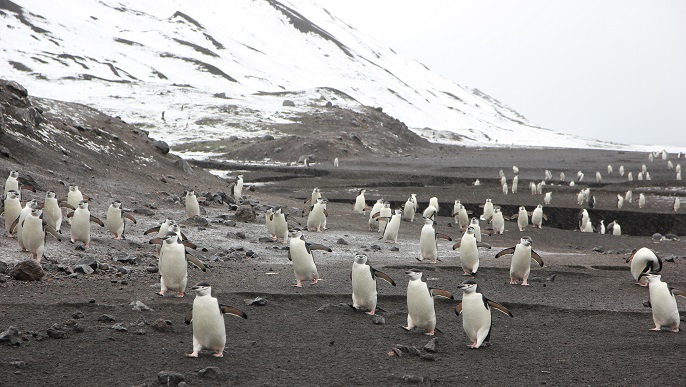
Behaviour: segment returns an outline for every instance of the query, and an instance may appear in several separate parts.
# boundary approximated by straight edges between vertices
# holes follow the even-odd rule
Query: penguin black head
[[[422,274],[422,272],[416,269],[409,269],[404,273],[410,277],[410,280],[417,280],[421,278]]]
[[[355,256],[355,262],[359,264],[364,264],[367,262],[368,258],[366,254],[362,253],[356,253]]]
[[[529,246],[531,245],[533,241],[532,241],[531,237],[527,236],[525,236],[521,238],[521,243],[525,246]]]
[[[211,292],[211,287],[209,283],[205,281],[203,281],[198,283],[194,286],[191,289],[197,292],[199,296],[209,295]]]
[[[472,293],[478,291],[478,287],[477,282],[472,279],[470,279],[463,282],[458,287],[464,291],[466,293]]]

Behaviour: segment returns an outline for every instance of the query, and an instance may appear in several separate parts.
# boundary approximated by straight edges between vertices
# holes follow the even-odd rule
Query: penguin
[[[645,180],[650,181],[652,180],[650,173],[651,172],[646,172],[645,176]]]
[[[274,219],[273,221],[274,209],[270,206],[265,212],[265,216],[266,226],[271,239],[276,241],[276,235],[274,231]]]
[[[630,170],[627,174],[627,179],[628,181],[632,181],[634,180],[633,175],[631,171]]]
[[[477,349],[482,346],[489,344],[492,325],[491,307],[513,318],[512,313],[504,306],[494,301],[490,300],[481,293],[478,286],[474,280],[465,280],[459,287],[463,292],[462,300],[458,302],[455,311],[456,315],[462,315],[463,325],[464,330],[471,342],[468,348]]]
[[[366,314],[374,315],[377,303],[377,287],[376,278],[381,278],[393,286],[397,286],[391,277],[384,273],[375,269],[369,264],[367,255],[361,253],[357,253],[354,259],[351,272],[352,292],[352,299],[353,303],[351,307],[356,310],[362,309],[367,310]]]
[[[603,234],[607,233],[606,232],[606,228],[604,224],[604,220],[601,219],[599,222],[598,233]]]
[[[481,228],[479,223],[479,219],[475,217],[472,217],[470,223],[467,227],[471,227],[470,226],[474,228],[474,235],[478,243],[482,242],[482,237]],[[494,212],[495,214],[495,209]]]
[[[516,218],[517,220],[519,231],[521,232],[525,231],[525,229],[528,225],[529,221],[528,217],[529,215],[524,206],[520,206],[518,214],[512,215],[512,219]]]
[[[391,242],[396,243],[398,238],[400,223],[401,225],[402,210],[396,208],[395,214],[390,217],[390,220],[387,221],[383,230],[381,239],[387,242]]]
[[[232,196],[233,196],[236,203],[240,203],[242,200],[242,191],[244,184],[243,177],[245,176],[241,174],[236,176],[234,184],[232,186]]]
[[[390,206],[390,202],[384,201],[382,208],[379,210],[377,219],[378,225],[378,229],[379,233],[383,236],[385,228],[393,215],[393,211]]]
[[[620,165],[619,170],[619,175],[623,177],[625,173],[625,170],[623,165]]]
[[[521,285],[528,286],[528,278],[530,271],[530,263],[533,258],[541,267],[545,266],[539,254],[531,248],[532,240],[528,235],[521,238],[520,243],[513,247],[505,249],[496,254],[495,259],[507,254],[513,254],[510,270],[510,284],[517,284],[518,279],[522,281]]]
[[[545,170],[545,180],[552,180],[552,171],[548,170]]]
[[[473,183],[474,186],[480,186],[481,184],[479,179],[476,179]]]
[[[508,193],[508,188],[507,184],[502,184],[502,193],[505,195],[509,194]]]
[[[649,300],[648,305],[651,306],[655,328],[651,328],[652,331],[659,331],[663,328],[667,328],[674,332],[679,332],[680,318],[675,296],[686,297],[686,291],[674,289],[670,288],[667,283],[661,281],[661,275],[644,273],[641,276],[646,276],[648,280],[649,292]]]
[[[607,225],[607,232],[612,235],[617,236],[622,236],[621,227],[619,224],[615,219],[614,221]]]
[[[427,260],[431,263],[437,263],[438,254],[437,249],[437,238],[445,239],[452,242],[452,238],[448,235],[436,232],[433,226],[433,219],[425,219],[425,223],[421,230],[419,243],[420,245],[420,254],[417,260],[422,261]]]
[[[187,218],[192,218],[200,215],[199,201],[205,200],[205,197],[198,197],[193,190],[188,190],[190,191],[186,191],[184,199],[185,205],[185,212]]]
[[[596,176],[595,174],[596,182],[597,183],[601,183],[602,181],[602,176],[600,172],[598,171],[596,171]]]
[[[661,271],[662,267],[662,259],[652,250],[645,247],[638,249],[634,249],[630,255],[626,258],[626,262],[630,264],[630,270],[633,277],[637,281],[637,285],[644,286],[648,286],[648,281],[646,277],[640,275],[643,273],[656,273]]]
[[[582,182],[584,177],[584,173],[582,171],[578,171],[577,173],[577,177],[576,181],[578,182]]]
[[[135,224],[137,223],[136,219],[129,213],[130,211],[123,208],[120,200],[116,200],[111,203],[107,213],[106,220],[108,231],[114,235],[114,238],[118,240],[125,239],[124,235],[125,227],[125,219],[128,219]]]
[[[306,203],[310,202],[310,205],[315,205],[313,204],[317,202],[317,199],[321,198],[321,192],[319,188],[317,187],[315,187],[312,192],[311,195],[310,199],[306,200],[305,204]]]
[[[672,161],[670,160],[667,161],[667,166],[668,170],[670,170],[674,169],[674,166]],[[645,163],[643,166],[644,167],[644,171],[642,172],[646,173],[645,167]]]
[[[613,173],[613,168],[611,164],[608,164],[607,169],[607,173],[608,175],[612,175]]]
[[[678,196],[674,198],[673,205],[673,209],[675,212],[679,211],[681,204],[680,198]]]
[[[8,237],[15,237],[14,232],[12,225],[16,222],[18,222],[22,209],[19,192],[15,190],[9,190],[5,196],[3,203],[3,210],[5,221],[5,229]]]
[[[501,168],[499,171],[499,178],[501,178],[502,179],[505,175],[504,171]]]
[[[314,231],[319,232],[323,231],[328,228],[326,227],[328,214],[326,207],[327,199],[319,197],[313,205],[312,209],[308,215],[307,222],[307,227],[308,231]]]
[[[537,193],[537,187],[536,183],[530,181],[529,186],[531,194],[532,195],[536,195]]]
[[[416,210],[416,208],[414,202],[410,196],[406,201],[403,207],[403,217],[402,219],[406,221],[413,222],[415,216]]]
[[[581,209],[578,217],[579,221],[579,228],[581,232],[587,228],[587,224],[590,222],[590,218],[587,210],[585,209]]]
[[[34,208],[39,208],[38,202],[35,198],[26,203],[24,207],[21,211],[19,217],[16,221],[16,223],[11,226],[16,236],[20,246],[20,251],[26,251],[23,241],[22,234],[23,236],[23,225],[24,221]]]
[[[423,211],[422,216],[425,219],[430,219],[433,221],[438,212],[438,210],[432,205],[430,205]]]
[[[80,202],[88,198],[84,197],[84,196],[77,185],[69,185],[68,188],[67,200],[68,204],[72,206],[74,209],[78,208]]]
[[[340,167],[339,166],[339,159],[337,156],[335,159],[334,157],[333,166],[336,168]]]
[[[373,206],[370,212],[368,223],[370,232],[371,231],[376,231],[379,229],[378,222],[378,217],[377,212],[378,214],[383,206],[384,200],[385,199],[379,198]]]
[[[168,231],[163,237],[154,238],[148,242],[151,244],[161,244],[158,264],[160,276],[160,290],[157,295],[164,296],[168,290],[177,292],[177,297],[184,297],[188,277],[187,266],[187,262],[191,262],[203,271],[206,271],[206,267],[203,263],[186,251],[185,246],[176,232],[172,231]]]
[[[61,232],[61,225],[63,220],[63,216],[61,208],[63,207],[73,210],[77,209],[66,202],[58,201],[56,197],[56,193],[53,191],[47,191],[46,193],[43,210],[43,214],[45,222],[50,226],[59,233]]]
[[[577,195],[577,205],[582,206],[584,202],[584,195],[583,191],[580,191]]]
[[[581,232],[586,233],[593,233],[594,231],[594,229],[591,221],[589,220],[586,224],[584,228],[580,230]]]
[[[633,192],[630,190],[628,190],[625,194],[624,202],[631,203],[633,202]]]
[[[639,199],[638,204],[640,209],[644,208],[645,206],[646,201],[645,197],[646,196],[642,193],[639,194]]]
[[[166,235],[170,227],[176,224],[174,220],[169,219],[165,219],[160,225],[149,229],[144,232],[144,235],[151,234],[149,233],[157,232],[157,237],[160,238]],[[159,257],[160,248],[161,250],[161,245],[157,244],[156,247],[156,251]],[[179,230],[179,235],[180,233],[185,240],[185,235]]]
[[[502,213],[500,207],[495,207],[494,209],[494,213],[492,217],[492,222],[491,222],[494,233],[499,234],[503,234],[504,232],[505,221]]]
[[[589,199],[588,198],[588,202],[589,208],[591,208],[592,209],[596,207],[596,203],[597,204],[595,195],[591,195]]]
[[[517,194],[518,188],[518,181],[519,179],[517,175],[513,177],[512,182],[511,190],[513,194]]]
[[[272,215],[275,236],[274,241],[277,242],[280,238],[284,244],[288,243],[288,238],[289,232],[287,218],[287,214],[283,214],[283,208],[279,207],[274,211],[273,217]]]
[[[201,350],[206,349],[214,351],[213,357],[223,357],[223,353],[226,343],[226,333],[223,315],[229,314],[246,319],[248,318],[246,314],[240,310],[231,306],[219,304],[218,299],[211,296],[211,285],[204,281],[197,284],[191,288],[196,294],[191,311],[186,315],[185,322],[187,325],[193,323],[193,352],[185,356],[189,357],[196,358]]]
[[[566,177],[564,172],[560,172],[559,176],[559,180],[562,182],[565,182],[566,181]]]
[[[507,184],[507,180],[505,176],[503,175],[502,174],[500,182],[501,186]]]
[[[412,201],[414,205],[415,211],[417,211],[419,207],[418,206],[417,195],[414,193],[412,193],[409,199],[412,200]]]
[[[539,204],[538,204],[536,208],[533,212],[532,214],[531,223],[537,228],[541,229],[542,227],[542,221],[544,220],[548,220],[547,216],[543,213],[543,206]]]
[[[453,211],[453,216],[457,225],[459,225],[461,231],[464,232],[468,226],[470,221],[468,212],[465,207],[461,204],[459,200],[456,200]]]
[[[486,201],[483,207],[483,213],[480,219],[488,222],[493,215],[493,204],[491,200],[492,199],[486,199]]]
[[[512,168],[513,172],[515,175],[519,173],[519,168],[517,166],[513,166]]]
[[[361,213],[359,214],[364,214],[367,207],[364,194],[365,194],[366,190],[364,189],[360,189],[357,196],[355,200],[355,203],[353,207],[354,212]]]
[[[453,245],[453,250],[459,249],[459,256],[461,265],[465,275],[475,276],[479,266],[479,256],[478,247],[485,247],[490,249],[492,247],[484,242],[479,243],[474,235],[475,229],[471,225],[463,235],[460,241]]]
[[[319,244],[312,244],[305,242],[302,231],[298,229],[293,229],[290,233],[288,259],[292,261],[296,282],[295,287],[302,287],[302,281],[310,280],[312,285],[317,284],[319,279],[317,269],[313,257],[312,250],[323,250],[332,253],[332,249]]]
[[[11,170],[5,182],[4,189],[4,195],[7,196],[8,192],[12,190],[16,192],[20,192],[19,183],[18,178],[19,174],[16,170]]]
[[[90,222],[94,222],[104,228],[104,223],[96,217],[92,216],[88,208],[88,203],[86,200],[82,200],[78,205],[77,209],[73,212],[71,212],[67,215],[72,219],[71,232],[71,244],[79,241],[84,243],[84,247],[88,250],[90,243]]]
[[[423,328],[426,335],[433,336],[435,332],[436,323],[436,319],[433,296],[437,296],[454,299],[454,296],[449,292],[444,290],[429,287],[426,282],[422,282],[422,272],[414,269],[405,271],[409,278],[407,290],[407,307],[408,311],[407,326],[403,326],[402,328],[409,331],[416,327]]]
[[[22,231],[23,246],[32,254],[32,258],[40,262],[44,254],[46,237],[46,232],[51,234],[59,241],[61,241],[60,234],[44,221],[42,210],[39,208],[33,208],[30,213],[23,222],[23,233]]]
[[[436,213],[437,215],[440,209],[437,197],[431,197],[429,201],[429,206],[433,206],[436,210]]]

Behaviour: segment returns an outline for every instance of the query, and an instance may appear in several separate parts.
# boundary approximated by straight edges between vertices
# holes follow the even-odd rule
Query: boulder
[[[45,274],[40,264],[35,260],[26,260],[14,266],[14,268],[9,272],[10,276],[17,280],[24,281],[36,281],[40,280]]]

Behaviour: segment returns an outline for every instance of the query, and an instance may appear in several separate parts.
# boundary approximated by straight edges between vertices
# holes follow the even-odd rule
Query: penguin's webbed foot
[[[371,315],[375,315],[375,310],[373,310],[365,312],[366,314]]]
[[[513,285],[514,285],[518,284],[517,280],[513,278],[511,278],[510,284]]]
[[[431,330],[424,333],[424,334],[428,336],[433,336],[435,335],[435,331],[433,330]]]
[[[521,284],[523,286],[530,286],[530,284],[525,280],[523,280]]]
[[[404,329],[404,330],[409,332],[410,331],[414,328],[412,327],[406,326],[402,326],[401,324],[401,328]]]
[[[184,292],[180,292],[175,296],[178,298],[182,298],[186,295],[185,294]]]
[[[198,351],[194,351],[194,352],[187,354],[186,353],[186,357],[193,358],[197,358],[198,356]]]
[[[216,351],[212,356],[219,358],[222,358],[223,356],[223,350],[218,350],[220,351]]]
[[[660,331],[661,329],[660,327],[657,327],[649,329],[651,331]]]
[[[156,294],[162,297],[166,296],[165,295],[165,292],[163,291],[159,291],[161,292],[156,292]]]

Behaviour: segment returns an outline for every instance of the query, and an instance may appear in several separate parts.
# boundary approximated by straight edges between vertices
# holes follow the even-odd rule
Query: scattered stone
[[[32,260],[32,259],[21,262],[13,267],[9,274],[13,278],[16,280],[25,281],[39,281],[45,274],[42,268],[36,260]]]
[[[258,240],[258,242],[263,243],[273,243],[274,241],[269,237],[260,237]]]
[[[160,269],[156,266],[150,266],[146,268],[146,271],[150,273],[157,273],[159,270]]]
[[[86,274],[90,274],[94,273],[94,269],[87,265],[75,265],[73,268],[73,269],[75,273],[73,274],[80,273]]]
[[[246,223],[256,221],[256,213],[254,208],[250,205],[240,205],[236,210],[234,218],[237,222],[242,222]]]
[[[425,378],[421,376],[411,375],[404,375],[400,378],[403,382],[419,384],[424,382]]]
[[[9,364],[19,369],[22,369],[26,367],[26,363],[23,361],[11,361]]]
[[[295,103],[293,101],[289,100],[284,100],[282,104],[282,106],[293,107],[295,107]]]
[[[81,333],[85,331],[85,327],[77,323],[72,326],[73,331],[77,333]]]
[[[157,375],[159,383],[163,385],[170,386],[177,386],[181,383],[185,381],[184,375],[180,373],[172,371],[160,371]]]
[[[148,208],[142,207],[138,208],[133,209],[133,212],[137,214],[148,216],[154,216],[155,214],[156,213],[152,210]]]
[[[150,325],[152,329],[157,331],[160,332],[173,332],[174,330],[173,326],[171,321],[160,318]]]
[[[662,234],[658,233],[654,233],[651,238],[654,242],[658,242],[662,240]]]
[[[0,261],[0,273],[6,273],[8,269],[8,264],[6,262],[2,261]]]
[[[51,327],[51,328],[47,329],[47,333],[49,338],[58,339],[63,339],[67,337],[67,332],[63,330],[56,324]]]
[[[338,238],[337,243],[338,244],[343,245],[347,245],[349,244],[346,240],[342,238]]]
[[[369,248],[374,251],[380,251],[382,250],[381,246],[374,244],[376,245],[371,245]]]
[[[438,344],[438,340],[435,336],[434,338],[430,339],[430,341],[422,348],[428,352],[434,353],[438,352],[437,350]]]
[[[115,318],[112,316],[108,314],[104,314],[100,316],[99,316],[97,320],[97,321],[104,322],[111,322],[115,321]]]
[[[267,300],[259,296],[253,299],[245,299],[244,301],[246,305],[255,305],[262,306],[266,304],[267,302]]]
[[[188,174],[192,174],[193,172],[192,168],[191,167],[188,162],[184,159],[179,159],[173,164],[180,166],[183,171]]]
[[[6,342],[13,346],[19,346],[22,341],[21,337],[17,328],[11,325],[9,328],[0,334],[0,343]]]
[[[390,247],[389,250],[389,251],[396,252],[400,251],[400,248],[397,246],[392,246],[394,247]]]
[[[413,346],[407,346],[398,344],[393,348],[399,350],[403,353],[408,354],[419,356],[421,356],[421,351],[417,348]]]
[[[676,257],[675,255],[669,255],[664,258],[664,261],[669,262],[674,262],[674,261]]]
[[[600,246],[596,247],[593,247],[592,251],[601,253],[605,252],[605,251],[604,247]]]
[[[128,331],[128,329],[123,322],[119,322],[121,323],[117,323],[110,327],[116,331],[124,332]]]
[[[108,271],[110,268],[108,264],[104,263],[103,263],[99,265],[99,269],[104,271]]]
[[[433,354],[428,353],[424,353],[420,355],[420,357],[422,360],[431,361],[435,361],[436,359],[435,355]]]
[[[81,319],[85,317],[83,313],[84,312],[79,311],[75,311],[77,312],[72,313],[71,317],[74,319]]]
[[[242,232],[237,232],[234,234],[236,238],[241,239],[246,239],[246,235]]]
[[[154,141],[152,144],[162,155],[169,153],[170,149],[168,144],[166,142],[159,140],[158,141]]]
[[[143,316],[140,316],[137,321],[131,324],[133,326],[144,327],[142,326],[150,325],[147,321]]]
[[[198,371],[198,375],[202,378],[209,379],[221,379],[223,375],[222,371],[217,367],[213,367],[211,366],[202,369]]]
[[[376,314],[375,313],[372,317],[372,322],[377,325],[381,325],[385,324],[385,319],[383,316]]]
[[[134,301],[129,304],[132,308],[132,310],[139,311],[151,311],[153,310],[142,302],[140,301]]]
[[[130,267],[122,266],[124,267],[120,267],[117,269],[117,273],[121,273],[123,275],[130,274],[131,270],[131,268]]]
[[[323,305],[317,309],[317,312],[328,313],[330,308],[331,308],[331,304],[329,303]]]
[[[74,265],[74,271],[77,271],[76,268],[82,266],[89,266],[93,271],[97,271],[99,267],[99,264],[94,255],[88,254],[81,254],[80,257],[81,257]]]

